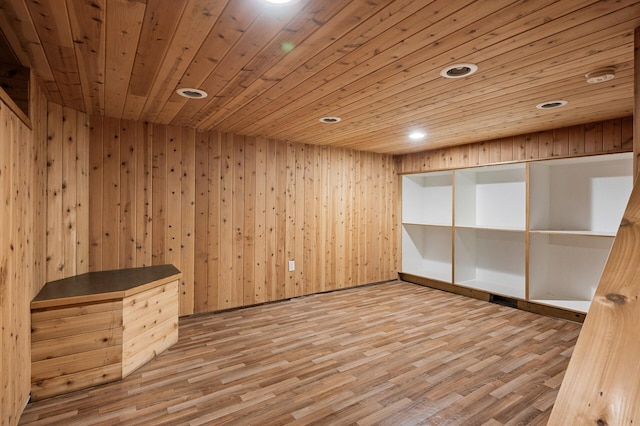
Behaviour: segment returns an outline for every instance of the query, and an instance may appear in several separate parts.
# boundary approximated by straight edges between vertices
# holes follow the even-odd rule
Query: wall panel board
[[[49,225],[59,237],[64,233],[61,208],[58,217],[62,221],[56,225],[47,220],[48,190],[46,177],[49,154],[47,146],[49,120],[60,120],[56,125],[56,131],[62,129],[62,108],[57,108],[52,116],[47,115],[48,105],[32,75],[30,107],[31,129],[0,100],[0,348],[2,355],[0,359],[0,424],[16,424],[29,398],[31,366],[29,301],[44,285],[48,268],[46,258],[51,249],[47,246]],[[61,251],[64,243],[61,237],[57,247]],[[55,259],[61,264],[65,261],[62,256]],[[56,160],[62,163],[62,150]],[[62,185],[61,181],[57,180],[56,185]],[[62,141],[62,133],[57,138]]]
[[[633,121],[632,116],[604,121],[521,135],[496,141],[483,142],[467,145],[470,153],[470,165],[485,165],[505,162],[538,160],[559,157],[568,157],[632,151],[632,138]],[[420,152],[398,156],[398,172],[404,174],[445,169],[468,167],[465,162],[450,153],[464,146]],[[449,164],[445,164],[432,161],[435,156],[441,152],[452,159]],[[496,145],[500,148],[495,150]]]
[[[393,157],[213,132],[197,132],[186,128],[93,118],[92,122],[91,169],[103,177],[102,191],[91,197],[91,211],[99,216],[90,222],[92,241],[102,231],[101,244],[91,246],[103,255],[91,252],[92,265],[112,265],[115,250],[119,268],[142,263],[137,258],[143,235],[152,254],[151,263],[172,263],[184,272],[180,295],[180,315],[226,309],[395,278],[397,256],[385,257],[395,249],[384,246],[395,239],[394,189],[397,179]],[[106,246],[107,232],[115,222],[119,247]],[[117,166],[117,180],[104,177]],[[100,212],[119,204],[108,217]],[[102,152],[102,165],[93,164],[99,156],[94,152]],[[368,263],[365,257],[372,253],[379,258]],[[295,271],[288,271],[289,260],[295,261]],[[366,239],[368,251],[359,249]],[[361,175],[369,176],[369,180],[360,180]]]

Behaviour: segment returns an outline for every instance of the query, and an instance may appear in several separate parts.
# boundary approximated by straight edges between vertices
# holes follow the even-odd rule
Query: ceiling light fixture
[[[204,91],[199,89],[189,88],[180,88],[176,90],[176,93],[180,95],[181,96],[191,99],[202,99],[207,97],[209,95]]]
[[[537,105],[536,106],[537,109],[542,109],[542,110],[558,108],[564,106],[568,104],[568,101],[564,100],[552,100],[554,101],[549,101],[541,103]]]
[[[291,0],[266,0],[267,2],[275,4],[282,4],[287,3],[293,1]]]
[[[339,117],[333,117],[329,116],[327,117],[323,117],[319,119],[320,122],[330,124],[336,123],[341,121],[341,118]]]
[[[478,70],[478,66],[476,64],[468,63],[462,63],[449,66],[440,71],[440,76],[447,78],[460,78],[468,76],[474,73]]]
[[[585,74],[585,76],[587,83],[594,84],[604,82],[611,80],[615,77],[615,71],[616,71],[615,67],[608,67],[604,68],[598,69]]]
[[[410,139],[415,141],[424,139],[426,137],[426,133],[422,131],[411,131],[408,136]]]

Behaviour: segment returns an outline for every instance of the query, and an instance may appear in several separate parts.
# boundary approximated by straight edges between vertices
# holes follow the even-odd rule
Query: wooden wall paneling
[[[222,151],[222,134],[215,132],[211,132],[209,136],[209,164],[208,168],[209,184],[208,204],[207,247],[207,273],[208,277],[207,288],[207,295],[208,307],[210,311],[220,309],[219,301],[220,297],[219,282],[220,277],[221,249],[220,241],[221,229],[221,189],[222,183],[221,179]]]
[[[620,119],[613,120],[608,120],[603,123],[603,149],[605,152],[612,151],[619,151],[622,146],[622,124]]]
[[[120,253],[121,248],[119,246],[120,241],[119,234],[120,229],[119,218],[121,197],[120,184],[120,120],[105,118],[104,121],[105,125],[103,139],[103,186],[102,191],[104,212],[102,216],[102,270],[117,269],[119,265]]]
[[[333,153],[335,157],[335,161],[332,159],[335,182],[335,190],[334,194],[335,208],[334,212],[335,234],[335,242],[333,247],[334,257],[334,267],[336,272],[335,281],[336,288],[344,288],[346,276],[345,266],[346,232],[345,234],[346,212],[345,181],[345,150],[341,149],[334,149]]]
[[[261,303],[268,300],[267,287],[267,271],[266,266],[268,254],[266,249],[267,241],[266,216],[267,212],[267,169],[269,166],[267,163],[267,140],[261,137],[255,138],[255,168],[254,172],[255,198],[254,245],[254,285],[252,298],[255,303]]]
[[[76,230],[75,251],[76,255],[75,262],[75,268],[76,274],[81,274],[89,271],[90,220],[89,216],[90,194],[89,190],[90,156],[90,119],[88,115],[81,112],[76,112],[77,116],[76,122],[77,126],[76,137],[76,168],[75,172],[76,188]]]
[[[305,154],[308,147],[302,144],[295,144],[295,154],[296,158],[295,163],[295,185],[296,189],[294,221],[295,243],[294,257],[295,261],[295,268],[294,279],[296,288],[295,295],[298,296],[309,294],[306,289],[304,283],[305,266],[304,257],[304,238],[305,216],[305,197],[306,193],[305,178]]]
[[[63,107],[61,120],[62,120],[61,160],[62,170],[61,197],[62,201],[61,210],[62,223],[56,226],[62,226],[62,241],[63,247],[61,251],[63,258],[63,263],[62,278],[71,276],[76,274],[77,232],[77,185],[78,181],[77,176],[77,164],[78,160],[77,153],[77,112],[67,107]]]
[[[153,184],[152,180],[153,148],[152,143],[153,139],[152,126],[147,123],[135,122],[137,137],[135,141],[136,150],[135,177],[135,248],[136,252],[135,257],[135,267],[151,266],[152,262],[152,194]]]
[[[353,268],[354,284],[364,284],[366,281],[364,271],[366,261],[363,246],[365,239],[365,228],[363,225],[365,216],[363,212],[364,200],[362,173],[362,158],[364,154],[357,150],[354,154],[354,162],[353,167],[354,171],[353,212],[353,217],[354,227],[352,233],[353,237],[352,244],[352,257],[356,260]]]
[[[320,147],[320,157],[318,167],[320,170],[319,176],[320,190],[320,199],[318,215],[318,244],[317,248],[318,264],[318,272],[320,276],[318,291],[326,291],[332,289],[330,261],[330,249],[329,235],[331,231],[331,221],[332,213],[330,201],[331,197],[331,189],[329,186],[329,176],[331,175],[330,150],[327,146]]]
[[[0,217],[0,231],[3,236],[0,248],[0,347],[2,354],[0,361],[0,420],[3,424],[16,424],[29,395],[28,377],[30,373],[29,346],[29,334],[30,322],[27,314],[32,288],[38,286],[33,282],[36,275],[34,264],[34,244],[44,244],[45,242],[34,242],[34,215],[33,208],[36,191],[32,192],[36,181],[33,158],[34,148],[33,133],[4,102],[0,102],[0,202],[2,206]]]
[[[244,287],[243,283],[244,275],[244,269],[243,254],[245,247],[245,231],[244,227],[245,221],[244,213],[245,209],[245,139],[243,136],[227,134],[227,140],[230,145],[230,150],[232,158],[231,189],[231,203],[232,221],[231,219],[233,237],[231,241],[232,259],[232,280],[233,284],[231,288],[232,300],[233,306],[241,306],[244,301]]]
[[[304,265],[303,278],[304,293],[309,294],[317,292],[318,283],[317,254],[319,240],[317,238],[319,226],[319,222],[317,219],[320,209],[319,204],[319,171],[317,165],[319,147],[311,145],[306,147],[305,152],[304,169],[304,184],[305,188],[304,207],[304,229],[303,240],[304,248],[303,261]]]
[[[182,140],[181,201],[182,212],[180,229],[182,233],[180,247],[182,277],[179,290],[180,306],[180,315],[189,315],[194,313],[195,244],[196,244],[195,224],[196,204],[196,158],[195,154],[196,148],[196,133],[194,129],[182,128]]]
[[[236,306],[234,298],[233,264],[234,244],[233,219],[233,157],[234,153],[233,146],[233,142],[226,134],[221,135],[220,176],[220,231],[219,235],[220,245],[220,249],[218,275],[218,296],[217,309],[228,308]]]
[[[138,213],[136,210],[136,187],[137,143],[138,138],[137,127],[134,122],[121,120],[120,125],[119,151],[120,199],[119,224],[119,255],[118,268],[132,268],[136,263],[135,257],[136,253],[136,217]]]
[[[11,284],[10,270],[11,258],[10,240],[5,237],[0,242],[0,308],[0,346],[3,355],[0,359],[0,412],[2,412],[2,422],[15,421],[13,417],[15,414],[12,406],[13,396],[10,392],[9,383],[11,379],[10,372],[12,367],[11,363],[12,355],[12,343],[10,337],[11,329],[10,322],[13,314]],[[8,106],[0,101],[0,201],[1,205],[0,212],[0,228],[3,236],[10,235],[12,226],[11,219],[12,206],[11,193],[11,154],[12,148],[9,121],[10,112]]]
[[[195,238],[194,257],[194,313],[200,313],[209,311],[208,294],[208,244],[209,196],[210,188],[213,184],[209,172],[209,132],[205,132],[197,131],[195,138],[195,211],[194,234]]]
[[[508,137],[502,139],[500,143],[500,162],[507,162],[514,161],[513,138]]]
[[[526,136],[525,145],[525,155],[528,160],[535,159],[539,158],[539,134],[535,133],[536,134],[530,134]]]
[[[555,129],[553,132],[553,137],[552,156],[557,157],[555,156],[563,157],[568,155],[569,151],[568,142],[569,142],[568,133],[568,128],[563,128],[559,129]]]
[[[277,300],[278,285],[276,268],[277,238],[277,219],[276,206],[277,182],[276,141],[269,138],[266,142],[266,163],[267,165],[265,183],[266,182],[265,230],[266,248],[265,268],[266,278],[266,297],[267,301]]]
[[[358,182],[359,151],[349,151],[349,163],[347,167],[348,171],[348,184],[346,197],[349,210],[347,218],[346,230],[347,230],[347,248],[346,252],[347,266],[347,282],[349,287],[354,286],[359,284],[358,277],[359,258],[358,251],[358,235],[357,228],[358,213],[357,211],[359,198],[357,194]]]
[[[513,136],[514,156],[514,160],[519,161],[526,161],[526,137],[523,135]]]
[[[38,118],[34,120],[33,135],[34,146],[33,155],[34,184],[32,190],[34,203],[33,210],[35,215],[34,220],[34,263],[35,271],[33,284],[30,290],[30,299],[36,296],[46,281],[46,257],[47,249],[46,245],[47,213],[46,209],[47,203],[47,122],[47,101],[37,83],[34,75],[32,75],[32,104],[31,116]]]
[[[245,137],[243,161],[244,165],[244,177],[243,181],[244,185],[244,212],[242,216],[243,224],[243,250],[242,254],[243,266],[243,305],[250,305],[256,303],[256,269],[255,267],[257,258],[256,251],[256,229],[255,224],[257,219],[256,198],[256,140],[252,137]]]
[[[91,142],[89,152],[89,182],[90,200],[88,210],[90,220],[89,235],[89,271],[102,271],[103,237],[102,225],[104,212],[103,203],[103,172],[104,168],[103,159],[103,151],[104,121],[102,117],[92,115],[90,119],[90,133],[89,137]]]
[[[584,153],[585,149],[584,126],[573,126],[568,129],[568,155],[579,155]]]
[[[245,164],[244,151],[245,141],[243,136],[233,135],[227,135],[227,141],[230,158],[230,175],[227,181],[231,186],[229,190],[231,206],[228,226],[231,226],[232,238],[227,242],[231,242],[231,276],[229,298],[230,307],[242,306],[244,299],[244,263],[242,258],[245,245],[244,237],[245,181]]]
[[[47,121],[47,241],[47,281],[59,279],[64,277],[64,249],[61,245],[64,239],[62,224],[63,212],[63,198],[62,194],[63,180],[63,108],[57,104],[50,103],[48,106]]]
[[[17,226],[12,226],[13,244],[17,248],[14,267],[16,271],[15,278],[16,294],[19,298],[18,310],[14,314],[14,322],[17,330],[13,335],[17,353],[17,382],[18,402],[26,401],[29,390],[28,382],[31,370],[30,361],[30,343],[29,334],[31,322],[29,318],[24,314],[30,306],[29,289],[33,284],[33,212],[31,203],[33,195],[31,191],[33,180],[33,164],[31,160],[31,148],[33,144],[33,133],[18,117],[14,116],[16,142],[14,144],[18,150],[14,165],[19,181],[14,195],[16,203],[19,207],[17,211]],[[23,410],[24,405],[16,407]]]
[[[284,260],[281,267],[285,270],[284,280],[284,297],[289,298],[297,295],[296,285],[298,284],[295,279],[296,277],[295,271],[289,271],[288,264],[289,261],[295,261],[295,244],[296,238],[295,209],[297,192],[295,174],[296,164],[295,145],[290,142],[285,144],[285,163],[286,179],[285,188],[286,200],[284,212],[285,220],[285,225],[283,229],[285,245],[284,248]]]
[[[231,167],[232,170],[229,182],[232,185],[231,190],[231,216],[230,224],[232,227],[232,239],[228,240],[231,245],[232,258],[231,267],[232,271],[231,292],[231,303],[233,307],[242,306],[244,302],[244,268],[243,255],[245,247],[245,231],[244,227],[245,221],[244,213],[245,209],[245,160],[244,156],[245,140],[243,136],[233,135],[227,135],[227,142],[231,145],[229,147],[232,160]]]
[[[180,127],[173,126],[167,126],[166,143],[166,221],[165,263],[172,264],[181,271],[182,269],[182,258],[181,254],[182,236],[182,186],[181,182],[182,178],[182,163],[183,135]],[[185,285],[183,277],[180,284],[180,315],[182,315],[184,294],[183,289]]]
[[[167,157],[166,126],[160,125],[152,125],[152,135],[153,139],[152,144],[152,265],[160,265],[166,263],[166,244],[167,206]]]
[[[286,251],[287,214],[287,144],[277,141],[275,149],[276,157],[275,162],[276,166],[275,195],[275,214],[276,220],[275,229],[276,233],[275,260],[276,287],[275,300],[280,300],[286,298],[289,293],[287,287]]]
[[[621,122],[621,150],[625,152],[633,150],[633,139],[634,123],[632,119],[626,119],[624,118],[620,120]]]
[[[385,210],[385,219],[384,226],[387,232],[383,239],[383,246],[385,250],[384,258],[387,262],[386,264],[388,269],[384,272],[383,276],[388,277],[397,275],[397,263],[399,235],[397,232],[397,224],[399,219],[397,215],[398,203],[401,199],[398,196],[398,180],[395,165],[395,160],[391,157],[386,157],[382,159],[387,162],[386,175],[386,182],[385,187],[386,195],[383,202]]]
[[[634,31],[634,97],[633,120],[633,130],[632,149],[634,153],[634,159],[633,163],[634,167],[634,183],[640,172],[640,26],[637,26]]]
[[[304,152],[304,194],[303,207],[304,211],[303,224],[303,242],[304,248],[303,259],[304,269],[302,277],[302,283],[305,294],[310,294],[316,292],[316,250],[317,214],[318,210],[317,203],[317,194],[315,190],[316,185],[315,164],[315,154],[317,151],[317,147],[311,146],[307,146]]]
[[[585,124],[585,153],[588,154],[599,153],[603,151],[602,128],[602,122]]]

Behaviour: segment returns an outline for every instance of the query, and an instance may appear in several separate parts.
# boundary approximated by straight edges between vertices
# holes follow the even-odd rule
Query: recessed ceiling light
[[[411,131],[408,136],[412,140],[420,140],[425,138],[426,137],[426,133],[421,131]]]
[[[604,82],[611,80],[615,77],[615,73],[616,69],[613,67],[606,67],[608,68],[597,69],[585,74],[586,81],[591,84],[594,84]]]
[[[189,88],[180,88],[175,91],[179,94],[179,95],[190,99],[202,99],[207,97],[209,95],[204,91],[199,89]]]
[[[460,78],[468,76],[476,72],[478,68],[476,64],[468,63],[461,63],[459,64],[451,65],[441,70],[440,75],[446,78]]]
[[[541,103],[537,105],[536,104],[536,108],[545,110],[546,109],[551,109],[560,107],[564,106],[568,104],[568,101],[564,100],[552,100],[554,101],[549,101]]]
[[[277,4],[282,4],[287,3],[293,1],[291,0],[266,0],[267,2]]]
[[[341,118],[339,117],[323,117],[319,119],[320,122],[329,124],[336,123],[341,121]]]

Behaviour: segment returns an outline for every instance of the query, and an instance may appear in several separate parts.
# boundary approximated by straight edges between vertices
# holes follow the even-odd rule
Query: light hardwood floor
[[[224,424],[247,425],[345,425],[349,424],[428,425],[496,425],[546,424],[580,328],[580,324],[554,319],[407,283],[393,282],[330,293],[314,295],[277,303],[181,319],[179,342],[124,380],[28,405],[19,424],[110,425],[205,425]]]

